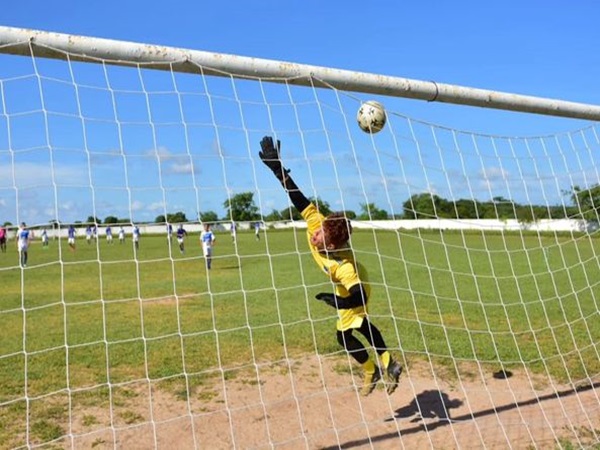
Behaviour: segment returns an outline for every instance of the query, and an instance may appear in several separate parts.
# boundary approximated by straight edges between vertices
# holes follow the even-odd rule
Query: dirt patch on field
[[[391,397],[386,394],[383,384],[368,397],[360,397],[356,391],[362,380],[355,366],[343,358],[321,358],[314,356],[296,363],[253,367],[240,370],[236,375],[218,372],[211,382],[182,384],[181,390],[146,384],[130,387],[136,398],[112,408],[109,418],[103,408],[75,411],[72,422],[72,437],[66,444],[75,448],[182,449],[276,448],[281,449],[366,448],[389,449],[440,448],[553,448],[560,446],[584,447],[600,441],[600,383],[594,383],[577,387],[553,384],[546,378],[518,372],[511,375],[486,373],[478,366],[460,369],[460,376],[452,369],[433,371],[428,363],[418,362],[406,367],[398,390]]]

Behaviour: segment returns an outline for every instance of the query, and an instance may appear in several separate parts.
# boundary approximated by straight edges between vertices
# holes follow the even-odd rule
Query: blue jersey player
[[[76,231],[74,226],[70,225],[68,229],[68,244],[71,250],[75,252],[76,246],[75,248]]]
[[[176,232],[176,235],[181,255],[185,252],[184,243],[185,236],[187,236],[187,233],[183,226],[183,224],[180,224]]]

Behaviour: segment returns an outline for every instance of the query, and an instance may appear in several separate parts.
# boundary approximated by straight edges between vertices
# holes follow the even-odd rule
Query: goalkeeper
[[[262,161],[274,174],[288,194],[292,203],[307,223],[309,248],[316,263],[330,278],[335,285],[335,293],[318,293],[315,298],[337,309],[338,314],[337,329],[337,340],[363,368],[364,380],[361,392],[365,396],[371,393],[382,376],[382,371],[361,342],[354,334],[355,330],[364,336],[369,343],[377,352],[382,363],[386,379],[386,392],[391,395],[397,388],[402,366],[391,357],[380,331],[368,319],[368,303],[370,291],[367,273],[364,267],[355,261],[352,250],[348,246],[352,226],[342,213],[331,214],[326,219],[302,193],[289,175],[290,171],[283,167],[280,157],[280,141],[274,142],[272,137],[266,136],[260,142],[262,150],[259,154]]]

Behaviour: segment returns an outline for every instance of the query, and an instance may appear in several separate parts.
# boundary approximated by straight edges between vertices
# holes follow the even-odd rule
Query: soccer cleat
[[[403,369],[399,362],[391,360],[386,370],[386,391],[388,395],[391,395],[396,389],[398,385],[400,376],[403,370]]]
[[[368,396],[375,388],[377,383],[381,378],[382,376],[380,368],[376,365],[374,373],[365,373],[363,383],[361,390],[361,395]]]

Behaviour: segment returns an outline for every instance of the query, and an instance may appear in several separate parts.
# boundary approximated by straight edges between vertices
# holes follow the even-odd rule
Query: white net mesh
[[[354,122],[362,96],[322,87],[298,87],[290,83],[220,77],[152,70],[133,64],[129,67],[4,55],[0,57],[0,222],[8,221],[8,250],[0,256],[1,297],[0,306],[0,443],[7,448],[46,446],[148,448],[504,447],[597,445],[600,413],[597,385],[600,368],[598,310],[598,128],[594,125],[570,133],[524,138],[481,135],[428,124],[400,114],[394,99],[378,98],[387,107],[388,125],[377,135],[364,134]],[[301,190],[324,210],[345,211],[353,220],[354,255],[370,271],[370,317],[405,370],[398,390],[390,396],[378,388],[369,397],[360,397],[361,367],[335,342],[335,311],[313,299],[316,293],[333,289],[309,255],[304,226],[281,187],[257,157],[263,135],[273,135],[282,141],[282,158]],[[19,223],[26,222],[32,238],[26,268],[18,258],[14,241]],[[216,241],[209,270],[200,243],[201,219],[212,226]],[[166,234],[166,221],[185,227],[184,247]],[[87,239],[86,228],[98,222],[97,238]],[[67,229],[73,223],[77,240],[69,247]],[[142,232],[137,246],[132,238],[135,226]],[[116,238],[112,246],[106,240],[108,226]],[[40,241],[44,229],[50,238],[47,246]]]

